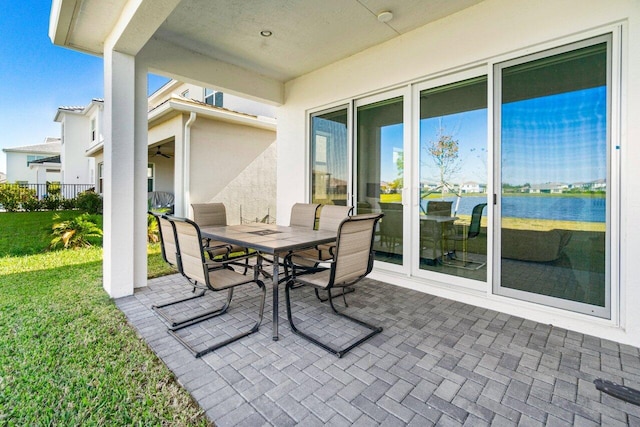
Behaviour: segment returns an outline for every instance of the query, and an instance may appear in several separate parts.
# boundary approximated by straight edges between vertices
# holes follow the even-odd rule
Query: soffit
[[[473,5],[482,0],[284,0],[241,2],[234,0],[183,0],[169,16],[156,33],[155,37],[206,56],[217,59],[283,82],[325,66]],[[378,22],[377,13],[387,10],[392,11],[394,16],[389,23]],[[260,30],[271,30],[273,35],[267,38],[260,36]]]

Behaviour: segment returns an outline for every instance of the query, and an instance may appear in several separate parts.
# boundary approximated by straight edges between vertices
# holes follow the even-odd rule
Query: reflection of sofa
[[[526,261],[545,262],[554,261],[560,257],[564,248],[569,242],[571,238],[571,232],[566,230],[559,230],[555,229],[546,231],[525,230],[502,228],[502,257],[506,258]]]

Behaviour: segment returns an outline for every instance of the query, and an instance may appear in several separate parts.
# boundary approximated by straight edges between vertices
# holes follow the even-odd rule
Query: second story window
[[[93,143],[96,139],[96,119],[94,118],[92,119],[91,120],[91,140]]]
[[[188,89],[184,91],[181,94],[181,95],[183,98],[187,98],[188,100],[189,96],[189,91]]]
[[[217,92],[212,89],[205,88],[204,93],[204,102],[209,105],[219,107],[223,107],[223,92]]]

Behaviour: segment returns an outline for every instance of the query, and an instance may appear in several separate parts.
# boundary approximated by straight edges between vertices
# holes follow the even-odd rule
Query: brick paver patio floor
[[[134,296],[118,299],[116,303],[139,333],[218,426],[410,425],[589,426],[640,426],[640,408],[596,391],[592,380],[602,378],[640,389],[640,349],[613,342],[367,279],[347,299],[349,313],[384,327],[383,332],[339,359],[292,333],[286,320],[283,291],[280,312],[280,341],[271,340],[271,302],[269,286],[264,320],[259,332],[198,359],[167,333],[167,326],[150,307],[191,293],[179,275],[149,280],[147,288],[137,289]],[[195,346],[206,347],[216,334],[249,326],[257,313],[258,293],[256,287],[235,290],[233,302],[227,314],[180,331],[181,337]],[[295,318],[315,334],[330,337],[337,332],[351,333],[351,327],[326,316],[326,305],[317,301],[311,290],[302,288],[294,294]],[[172,308],[176,317],[222,301],[226,293],[209,293],[205,297]]]

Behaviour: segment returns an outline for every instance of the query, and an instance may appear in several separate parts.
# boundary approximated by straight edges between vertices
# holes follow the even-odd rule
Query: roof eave
[[[189,102],[172,97],[166,102],[149,112],[148,121],[149,125],[153,125],[167,115],[175,112],[182,113],[189,113],[193,112],[201,116],[216,120],[268,130],[275,131],[277,126],[276,119],[266,117],[249,115],[228,110],[216,109],[210,107]]]

